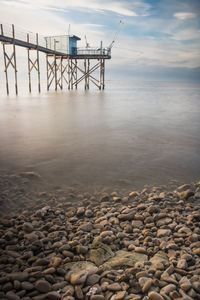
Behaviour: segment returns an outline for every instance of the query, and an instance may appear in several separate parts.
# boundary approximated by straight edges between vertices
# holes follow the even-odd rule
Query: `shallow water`
[[[165,184],[174,179],[181,183],[194,181],[200,179],[200,89],[197,84],[161,82],[130,82],[126,83],[114,82],[107,82],[106,91],[93,90],[85,91],[81,89],[75,91],[51,92],[38,95],[28,95],[5,97],[0,97],[0,174],[9,174],[27,171],[35,171],[50,183],[57,185],[67,185],[71,186],[82,185],[89,189],[97,189],[103,187],[139,188],[145,184]]]

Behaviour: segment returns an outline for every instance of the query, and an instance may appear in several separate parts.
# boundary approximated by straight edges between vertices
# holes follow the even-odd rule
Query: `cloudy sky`
[[[86,34],[88,42],[92,46],[98,46],[103,39],[104,46],[108,46],[111,42],[118,28],[120,19],[123,23],[112,52],[112,59],[108,64],[108,73],[110,77],[123,78],[127,77],[134,78],[157,79],[200,80],[200,0],[47,0],[0,0],[0,23],[13,23],[23,30],[28,30],[44,35],[63,34],[67,33],[70,23],[70,32],[81,37],[80,47],[85,45],[84,37]]]

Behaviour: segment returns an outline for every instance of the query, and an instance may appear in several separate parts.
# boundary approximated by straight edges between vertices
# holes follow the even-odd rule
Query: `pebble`
[[[48,281],[44,280],[38,280],[35,285],[35,287],[38,291],[43,293],[47,293],[51,290],[51,286]]]
[[[200,206],[192,192],[199,193],[200,183],[198,189],[182,187],[176,192],[162,191],[162,187],[147,188],[142,191],[123,196],[116,192],[104,195],[96,192],[94,196],[87,193],[72,196],[67,195],[60,197],[66,192],[59,188],[59,194],[46,196],[36,203],[37,208],[31,209],[0,220],[0,298],[5,299],[41,300],[45,299],[60,300],[74,300],[78,299],[93,300],[121,300],[157,300],[180,299],[187,300],[200,298],[200,233],[198,225],[200,220],[199,210]]]

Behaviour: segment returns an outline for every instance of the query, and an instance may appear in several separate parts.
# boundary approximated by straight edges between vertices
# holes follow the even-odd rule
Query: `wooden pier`
[[[69,54],[50,49],[40,43],[38,34],[34,34],[34,42],[30,38],[30,34],[26,32],[26,39],[17,36],[14,25],[12,25],[8,31],[7,25],[0,24],[0,40],[2,44],[4,61],[6,84],[6,90],[9,95],[9,84],[8,69],[12,69],[14,71],[15,85],[15,93],[18,94],[17,65],[16,46],[27,48],[28,81],[28,88],[30,93],[32,90],[31,75],[33,71],[37,71],[38,88],[38,92],[41,92],[40,63],[40,53],[45,53],[46,58],[47,91],[53,86],[55,90],[67,88],[69,90],[76,89],[81,82],[84,82],[84,86],[85,90],[89,89],[91,83],[101,90],[105,88],[105,59],[111,59],[111,49],[96,49],[89,48],[81,49],[77,48],[76,54]],[[94,72],[98,71],[98,76],[96,79]],[[11,54],[6,50],[12,49]]]

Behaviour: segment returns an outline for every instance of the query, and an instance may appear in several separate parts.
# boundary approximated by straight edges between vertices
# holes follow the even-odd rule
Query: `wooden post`
[[[16,58],[15,43],[15,33],[14,26],[12,23],[12,27],[13,43],[13,53],[14,63],[15,79],[15,86],[16,96],[18,93],[17,78],[17,71],[16,62]]]
[[[3,30],[3,24],[0,25],[1,27],[1,35],[3,36],[4,35]]]
[[[31,94],[31,73],[30,58],[30,50],[31,49],[27,48],[28,58],[28,71],[29,85],[29,91]],[[29,44],[29,34],[27,34],[27,41]]]
[[[87,79],[86,72],[87,74],[86,63],[86,58],[84,61],[84,69],[85,75],[84,73],[85,77],[85,91],[87,87]]]
[[[102,63],[100,58],[100,62],[99,65],[100,63],[99,70],[99,88],[101,91],[101,82],[102,68]]]
[[[55,80],[55,91],[57,91],[57,66],[56,55],[54,55],[54,68],[55,76],[54,74]]]
[[[61,91],[63,88],[63,57],[60,57],[60,75],[61,87]]]
[[[38,33],[36,34],[36,38],[37,52],[37,64],[38,78],[38,92],[40,93],[41,92],[40,77],[40,70],[39,57],[38,42],[39,42],[38,39]]]
[[[67,58],[67,66],[68,80],[68,91],[70,88],[70,68],[69,55]]]
[[[103,69],[102,67],[103,71],[102,75],[103,79],[102,77],[103,81],[103,89],[104,91],[105,83],[105,59],[101,60],[103,61]]]
[[[6,56],[6,52],[5,45],[3,42],[3,47],[4,59],[5,73],[6,81],[6,85],[7,95],[9,95],[9,91],[8,76],[7,69]]]
[[[75,59],[75,80],[76,82],[75,87],[77,90],[77,59]]]
[[[46,54],[46,68],[47,82],[47,91],[49,91],[49,77],[48,74],[49,76],[49,71],[48,58],[48,54]]]

